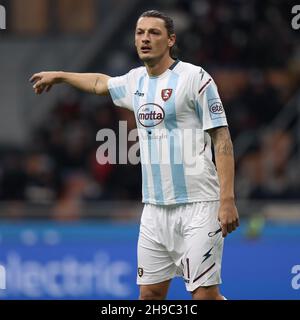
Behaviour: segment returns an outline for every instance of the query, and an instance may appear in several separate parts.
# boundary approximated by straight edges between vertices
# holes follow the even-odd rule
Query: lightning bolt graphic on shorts
[[[212,251],[213,247],[207,251],[203,256],[204,258],[202,262],[201,263],[201,264],[205,261],[211,256],[213,255],[209,253]]]

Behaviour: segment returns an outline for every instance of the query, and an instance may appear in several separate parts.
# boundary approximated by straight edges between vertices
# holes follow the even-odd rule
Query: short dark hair
[[[142,13],[139,18],[148,17],[159,18],[163,20],[169,37],[173,34],[175,34],[175,32],[174,23],[172,18],[166,14],[157,10],[149,10]],[[174,46],[170,48],[170,56],[175,59],[177,59],[177,55],[178,49],[175,43]]]

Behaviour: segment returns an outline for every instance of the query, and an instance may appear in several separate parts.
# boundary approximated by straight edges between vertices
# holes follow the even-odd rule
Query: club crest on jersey
[[[174,89],[170,89],[171,88],[167,89],[163,89],[161,92],[161,96],[164,101],[166,101],[171,97],[173,90]]]
[[[165,114],[164,110],[157,104],[152,103],[148,103],[143,105],[138,109],[137,114],[137,118],[140,124],[145,127],[153,127],[159,124],[164,120]]]
[[[138,273],[139,277],[142,277],[143,275],[143,268],[138,267]]]

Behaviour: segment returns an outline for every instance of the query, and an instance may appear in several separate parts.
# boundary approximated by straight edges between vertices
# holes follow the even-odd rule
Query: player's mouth
[[[141,48],[141,52],[144,53],[149,53],[151,51],[151,47],[149,46],[142,46]]]

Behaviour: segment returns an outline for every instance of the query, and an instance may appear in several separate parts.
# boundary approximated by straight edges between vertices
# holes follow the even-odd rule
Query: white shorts
[[[165,206],[146,204],[142,213],[138,245],[138,261],[137,284],[142,285],[159,283],[171,279],[176,276],[182,276],[185,282],[188,291],[192,291],[201,286],[209,286],[221,283],[221,264],[223,248],[223,239],[220,225],[218,218],[219,201],[208,201],[206,202],[198,202],[179,205],[173,205]]]

